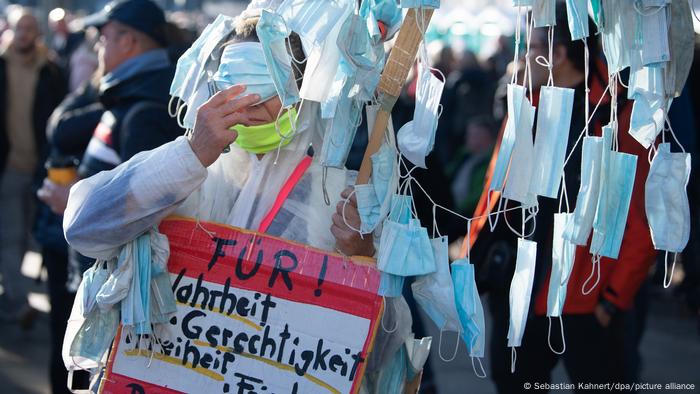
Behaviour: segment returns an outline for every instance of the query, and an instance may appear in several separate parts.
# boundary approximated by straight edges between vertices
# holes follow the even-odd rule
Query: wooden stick
[[[429,23],[433,13],[433,9],[425,9],[421,10],[409,9],[404,20],[395,44],[388,59],[378,85],[379,99],[381,107],[377,114],[357,179],[356,184],[367,184],[371,175],[372,166],[370,157],[380,149],[388,124],[391,111],[401,92],[415,59],[423,34]],[[418,26],[418,19],[422,15],[422,24]]]

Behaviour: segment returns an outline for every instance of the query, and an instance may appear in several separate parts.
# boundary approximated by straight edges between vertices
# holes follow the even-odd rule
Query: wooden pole
[[[428,26],[433,13],[433,9],[409,9],[400,30],[395,44],[388,59],[378,85],[380,108],[378,112],[360,168],[356,184],[368,184],[372,168],[370,158],[381,146],[388,124],[391,111],[400,94],[409,72],[415,60],[419,45]]]

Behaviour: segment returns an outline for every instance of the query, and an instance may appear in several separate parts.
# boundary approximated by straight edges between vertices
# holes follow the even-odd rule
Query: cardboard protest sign
[[[176,392],[199,393],[349,393],[358,391],[383,305],[381,296],[376,295],[381,277],[369,259],[363,262],[266,235],[216,224],[202,223],[211,236],[190,219],[172,218],[162,222],[159,230],[169,238],[171,253],[168,266],[178,307],[175,315],[166,326],[169,335],[162,335],[161,352],[139,348],[139,339],[120,333],[116,338],[108,363],[101,393],[167,393]]]

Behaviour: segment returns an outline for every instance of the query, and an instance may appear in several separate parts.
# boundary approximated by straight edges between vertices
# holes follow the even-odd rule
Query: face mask
[[[377,389],[372,392],[383,393],[399,393],[404,392],[407,370],[407,358],[405,346],[401,346],[399,350],[395,352],[393,356],[380,370],[377,383]]]
[[[391,204],[389,216],[389,220],[402,224],[408,224],[412,216],[413,201],[412,196],[408,195],[397,194],[393,194]]]
[[[561,181],[569,134],[574,95],[574,89],[561,88],[547,86],[540,89],[540,101],[538,113],[536,137],[534,147],[534,156],[533,169],[530,187],[531,193],[550,198],[556,198]]]
[[[323,166],[339,168],[343,169],[354,140],[356,132],[360,122],[362,108],[361,104],[350,98],[346,94],[347,90],[344,90],[341,94],[339,102],[333,118],[321,120],[327,130],[324,137],[319,162]]]
[[[405,157],[413,164],[425,169],[425,158],[432,150],[434,143],[438,119],[438,108],[444,85],[443,81],[433,75],[429,67],[425,66],[426,63],[419,63],[419,78],[416,89],[416,101],[413,120],[402,126],[397,135],[397,140],[400,152]]]
[[[298,95],[303,99],[318,102],[323,104],[330,100],[334,100],[333,105],[337,105],[337,99],[345,83],[341,83],[336,90],[331,90],[327,87],[333,86],[336,76],[339,71],[340,65],[342,58],[341,52],[336,42],[340,40],[340,36],[342,21],[349,19],[349,15],[353,9],[346,1],[344,12],[339,21],[330,31],[327,37],[323,42],[321,46],[316,47],[312,47],[307,57],[303,81]],[[324,118],[331,118],[332,114],[329,116],[324,116]]]
[[[356,185],[355,187],[358,210],[361,221],[361,233],[367,233],[372,232],[376,226],[388,213],[392,196],[392,192],[396,189],[398,176],[396,164],[396,155],[394,150],[384,143],[377,152],[370,157],[372,164],[372,170],[371,183],[364,185]]]
[[[170,95],[181,98],[186,100],[193,92],[203,69],[204,64],[206,63],[213,49],[225,38],[233,31],[233,19],[222,15],[218,15],[215,21],[208,25],[197,39],[187,51],[178,59],[175,74],[170,89]]]
[[[321,46],[332,28],[340,21],[345,9],[340,1],[334,0],[286,0],[278,7],[277,11],[286,22],[288,29],[297,33],[305,40],[316,47]]]
[[[183,118],[183,123],[181,126],[186,129],[193,129],[194,127],[198,108],[207,101],[211,96],[212,88],[206,79],[202,79],[191,96],[190,95],[186,101],[186,107],[182,107],[187,110]]]
[[[630,86],[628,97],[634,100],[630,122],[629,134],[647,149],[649,148],[663,128],[664,122],[664,102],[667,102],[664,98],[664,85],[663,68],[660,66],[646,66],[633,71],[630,76]],[[670,104],[671,100],[668,100],[668,106],[666,109],[670,108]]]
[[[275,85],[265,62],[264,48],[260,43],[245,42],[228,45],[224,48],[219,68],[212,78],[217,90],[224,90],[234,85],[241,84],[246,86],[246,91],[242,94],[258,94],[260,98],[259,102],[267,101],[276,95]]]
[[[509,300],[510,319],[508,333],[507,337],[508,341],[508,347],[520,347],[524,331],[528,314],[533,282],[537,248],[537,243],[519,237],[517,249],[516,266],[510,287]]]
[[[386,26],[387,30],[385,39],[390,40],[401,26],[402,18],[402,13],[396,1],[390,0],[363,0],[360,9],[360,15],[367,24],[367,29],[375,45],[380,43],[382,39],[382,35],[378,23],[380,21]]]
[[[538,28],[546,26],[552,26],[556,25],[556,13],[555,15],[556,0],[533,0],[532,11],[534,22],[534,27]]]
[[[285,146],[291,142],[292,138],[283,138],[282,135],[287,136],[291,134],[292,126],[292,121],[296,121],[297,114],[295,108],[290,108],[275,122],[252,126],[237,125],[230,128],[239,133],[234,143],[242,149],[250,153],[259,154],[266,153]]]
[[[83,278],[80,285],[83,289],[83,316],[87,317],[90,312],[96,307],[96,296],[109,277],[111,271],[109,270],[105,261],[97,261],[93,266],[83,273]]]
[[[522,110],[520,121],[516,129],[516,135],[508,177],[503,193],[503,197],[522,203],[526,207],[532,207],[537,205],[536,195],[530,191],[530,186],[534,161],[534,149],[532,137],[532,128],[534,121],[535,111],[535,107],[526,102]]]
[[[682,252],[689,240],[690,222],[689,202],[686,189],[688,183],[691,167],[691,158],[689,153],[670,153],[670,143],[660,144],[652,162],[645,185],[645,208],[655,249],[678,253]]]
[[[440,8],[440,0],[401,0],[400,3],[401,8],[427,8],[436,9]]]
[[[593,228],[593,235],[590,250],[591,254],[617,259],[624,233],[634,182],[637,160],[637,156],[629,154],[606,150],[602,154],[608,156],[607,164],[604,162],[602,169],[604,175]]]
[[[70,346],[69,355],[75,359],[88,359],[100,364],[104,356],[110,347],[116,334],[119,323],[119,311],[115,308],[111,308],[105,311],[97,308],[89,312]]]
[[[380,241],[377,266],[380,271],[386,272],[394,275],[407,276],[423,275],[435,272],[436,266],[430,241],[426,228],[421,226],[419,219],[410,219],[408,224],[403,224],[387,219],[384,223]]]
[[[408,367],[407,381],[413,381],[416,375],[422,371],[429,355],[432,342],[432,337],[425,337],[417,340],[412,332],[409,337],[405,341],[406,354],[409,368]]]
[[[507,99],[508,117],[501,143],[498,151],[498,155],[492,176],[489,188],[490,191],[499,191],[503,190],[504,185],[516,138],[516,130],[519,124],[523,107],[529,106],[529,104],[523,105],[526,101],[525,94],[525,90],[522,86],[510,83],[507,87]]]
[[[452,279],[454,286],[454,295],[461,324],[463,330],[462,335],[470,356],[480,358],[484,356],[485,344],[485,328],[483,308],[479,296],[475,280],[474,266],[465,258],[452,262]]]
[[[292,70],[292,61],[287,51],[287,46],[286,39],[289,33],[281,16],[277,14],[263,10],[259,21],[256,27],[256,31],[260,42],[260,46],[264,54],[263,58],[266,64],[266,74],[271,76],[275,87],[283,106],[287,107],[299,101],[299,93],[294,74]],[[240,56],[238,61],[243,65],[252,60],[254,62],[260,58]],[[236,72],[239,70],[235,69],[232,71]]]
[[[572,219],[573,215],[564,213],[554,214],[553,238],[552,249],[552,264],[547,301],[547,317],[560,317],[566,297],[567,285],[573,265],[574,261],[576,246],[570,242],[563,238],[563,233],[568,221]]]
[[[672,1],[669,6],[671,23],[668,32],[671,58],[664,69],[665,73],[665,79],[666,95],[669,97],[679,97],[686,83],[693,61],[693,52],[687,49],[693,47],[695,38],[694,23],[692,15],[693,13],[688,2],[678,1]]]
[[[402,295],[405,277],[403,276],[389,274],[384,272],[380,272],[380,284],[378,292],[379,295],[387,297],[398,297]]]
[[[358,15],[352,14],[345,21],[342,25],[340,31],[337,41],[337,47],[340,51],[343,57],[343,62],[351,68],[354,76],[354,86],[352,90],[362,94],[358,95],[358,100],[367,101],[371,99],[379,81],[384,58],[384,49],[376,50],[372,44],[365,20]]]
[[[448,246],[448,241],[446,236],[430,239],[436,266],[436,270],[434,273],[417,278],[411,285],[414,298],[431,320],[433,321],[440,331],[444,330],[457,332],[461,331],[459,319],[455,303],[455,295],[449,269]]]
[[[604,17],[604,22],[602,32],[603,48],[608,67],[608,71],[610,74],[618,72],[631,65],[632,49],[636,48],[635,39],[637,13],[631,11],[627,6],[629,3],[614,1],[602,1],[602,14]]]
[[[602,137],[584,137],[582,145],[581,178],[581,184],[578,193],[573,217],[567,222],[564,238],[576,245],[586,245],[592,228],[599,196],[603,148],[604,148],[604,142]]]
[[[649,65],[655,63],[668,61],[670,58],[668,38],[668,29],[665,4],[648,7],[644,6],[644,1],[634,3],[634,8],[640,14],[641,24],[641,60],[643,65]]]
[[[588,15],[587,0],[566,0],[567,16],[569,29],[570,31],[572,40],[578,40],[582,38],[588,37],[589,33],[588,24]]]

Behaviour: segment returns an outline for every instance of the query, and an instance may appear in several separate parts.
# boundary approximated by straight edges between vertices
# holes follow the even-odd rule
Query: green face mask
[[[239,147],[248,152],[256,154],[263,154],[274,150],[281,146],[285,146],[291,142],[292,138],[282,138],[282,135],[290,135],[292,120],[296,120],[297,113],[295,109],[291,108],[280,117],[278,122],[279,128],[279,133],[274,121],[270,123],[252,126],[237,125],[229,128],[238,132],[238,136],[235,142]]]

